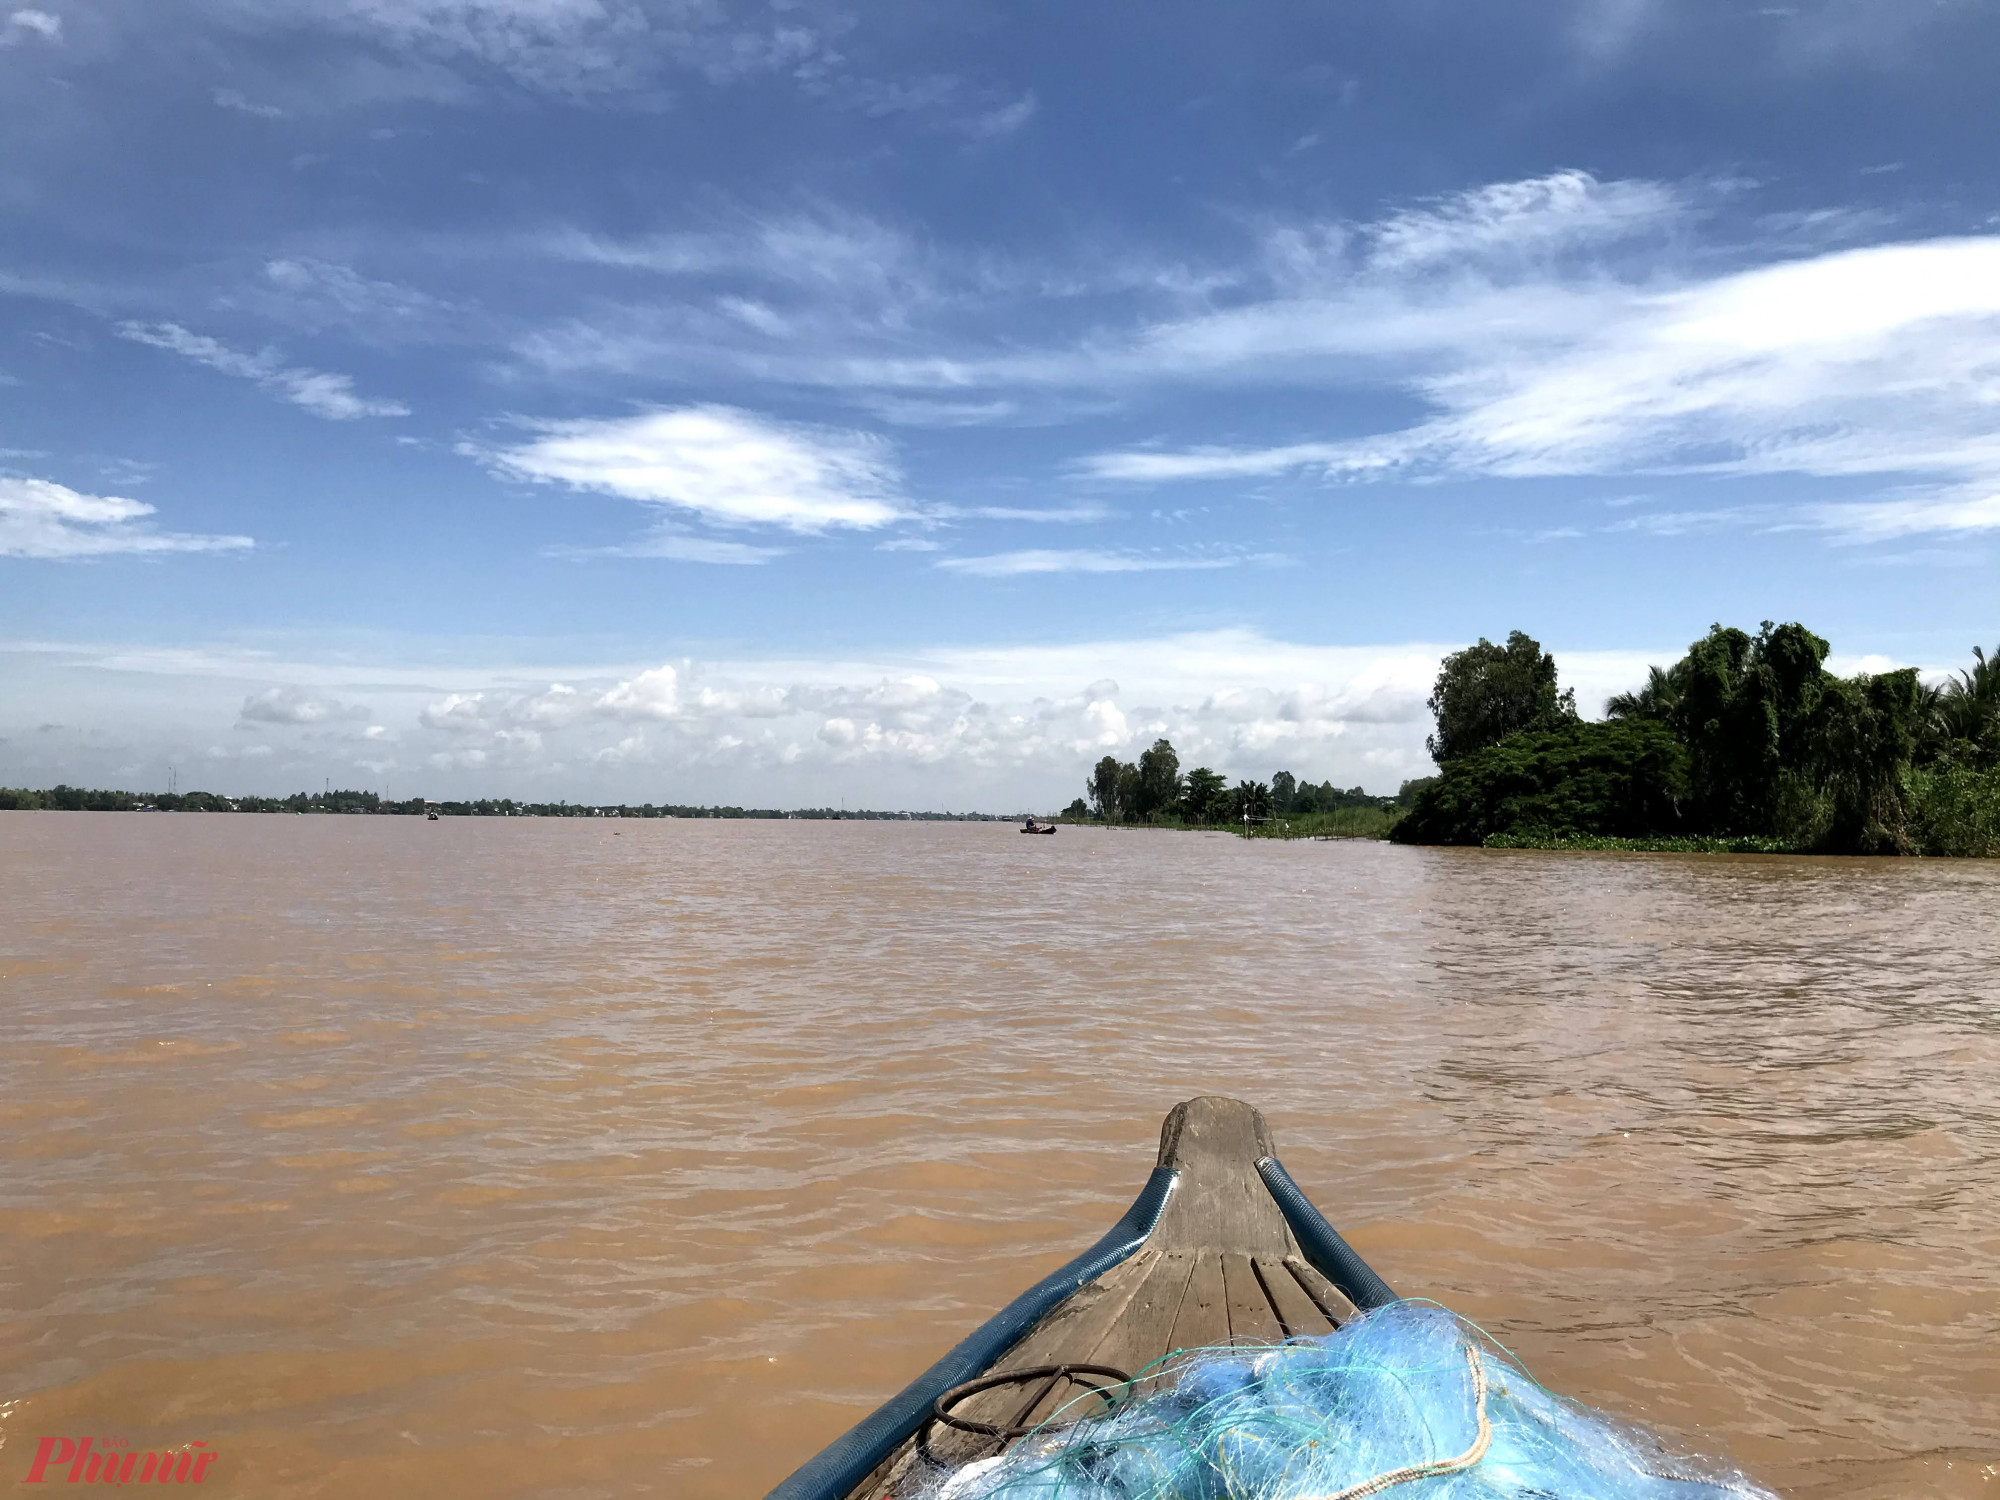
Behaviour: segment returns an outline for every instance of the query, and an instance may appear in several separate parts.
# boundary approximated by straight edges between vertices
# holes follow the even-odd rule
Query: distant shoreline
[[[1012,822],[1027,817],[1026,813],[949,812],[831,808],[763,809],[726,805],[524,802],[513,799],[390,800],[373,793],[336,790],[318,794],[299,793],[283,799],[253,796],[230,797],[208,792],[152,793],[76,788],[60,785],[48,789],[0,788],[0,811],[68,811],[230,813],[312,815],[542,817],[577,818],[868,821]]]

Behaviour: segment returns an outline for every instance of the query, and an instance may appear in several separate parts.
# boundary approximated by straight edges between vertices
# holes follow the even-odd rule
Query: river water
[[[1120,1213],[1150,1168],[1159,1119],[1176,1100],[1217,1091],[1259,1104],[1293,1175],[1397,1290],[1436,1297],[1485,1325],[1554,1389],[1650,1422],[1796,1496],[2000,1496],[2000,864],[1497,853],[1075,829],[1024,842],[1008,825],[49,814],[0,815],[0,1482],[18,1483],[44,1435],[219,1451],[208,1485],[223,1496],[756,1496]]]

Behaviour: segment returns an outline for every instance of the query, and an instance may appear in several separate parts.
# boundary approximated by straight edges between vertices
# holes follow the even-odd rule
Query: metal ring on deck
[[[1119,1395],[1110,1388],[1130,1385],[1133,1376],[1115,1367],[1077,1362],[1024,1368],[983,1376],[947,1389],[933,1401],[931,1410],[916,1434],[916,1447],[928,1460],[937,1461],[929,1450],[928,1438],[933,1425],[939,1423],[998,1442],[1002,1450],[1009,1442],[1036,1430],[1044,1424],[1027,1420],[1058,1383],[1065,1379],[1104,1400],[1107,1409],[1116,1404]],[[962,1401],[986,1391],[1010,1385],[1024,1385],[1040,1382],[1009,1423],[987,1423],[959,1416],[949,1409]]]

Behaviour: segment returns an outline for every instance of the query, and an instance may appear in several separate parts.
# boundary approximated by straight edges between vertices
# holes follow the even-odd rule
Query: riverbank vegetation
[[[1195,829],[1224,829],[1256,837],[1384,837],[1407,806],[1407,796],[1424,783],[1406,784],[1404,798],[1371,795],[1358,786],[1347,789],[1301,781],[1289,771],[1276,772],[1268,783],[1241,779],[1234,785],[1208,767],[1196,767],[1182,774],[1178,752],[1162,737],[1133,763],[1106,756],[1095,765],[1086,784],[1087,797],[1074,800],[1063,815],[1064,821]]]
[[[1652,668],[1642,689],[1610,699],[1603,722],[1582,721],[1571,697],[1555,693],[1556,664],[1531,638],[1515,631],[1503,647],[1485,640],[1445,659],[1429,702],[1439,726],[1429,745],[1442,770],[1389,835],[1399,842],[1517,847],[1721,847],[1814,853],[2000,856],[2000,658],[1975,647],[1972,665],[1940,684],[1925,684],[1914,669],[1841,677],[1824,670],[1829,644],[1800,624],[1764,624],[1756,634],[1717,625],[1672,666]]]

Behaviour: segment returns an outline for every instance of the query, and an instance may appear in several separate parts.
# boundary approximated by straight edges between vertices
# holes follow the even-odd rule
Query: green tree
[[[1281,770],[1273,775],[1270,784],[1270,791],[1273,814],[1281,817],[1291,815],[1297,808],[1300,788],[1291,772]]]
[[[1407,779],[1400,784],[1395,800],[1396,804],[1407,807],[1413,805],[1421,795],[1439,780],[1437,776]]]
[[[1126,822],[1136,821],[1141,815],[1144,795],[1141,774],[1136,766],[1128,762],[1121,762],[1118,766],[1116,799],[1119,819]]]
[[[1415,789],[1412,808],[1389,834],[1393,841],[1418,844],[1478,844],[1492,834],[1538,829],[1560,836],[1582,834],[1634,837],[1679,834],[1688,784],[1688,756],[1668,726],[1652,719],[1595,723],[1573,722],[1554,729],[1523,733],[1454,761],[1426,784],[1405,783],[1405,792]]]
[[[1525,730],[1552,728],[1577,718],[1573,691],[1558,691],[1556,663],[1534,640],[1518,630],[1511,632],[1504,648],[1481,638],[1476,645],[1446,656],[1427,704],[1436,717],[1436,731],[1426,742],[1432,757],[1442,766]]]
[[[1138,797],[1135,812],[1142,818],[1171,813],[1179,802],[1182,790],[1178,756],[1168,739],[1160,738],[1142,754],[1138,763]]]
[[[1227,814],[1227,780],[1208,767],[1197,767],[1187,774],[1183,786],[1180,813],[1184,821],[1193,824],[1208,824],[1223,821]]]
[[[1243,779],[1229,795],[1229,814],[1232,821],[1257,821],[1271,817],[1271,788],[1266,784]]]
[[[1937,732],[1948,758],[1987,767],[2000,765],[2000,645],[1990,657],[1978,646],[1973,647],[1975,665],[1949,679],[1936,694],[1934,713]]]
[[[1695,819],[1705,831],[1726,834],[1763,834],[1774,830],[1782,775],[1810,773],[1813,717],[1829,677],[1821,666],[1830,648],[1827,642],[1796,623],[1776,627],[1766,620],[1757,636],[1717,625],[1671,670],[1681,686],[1667,719],[1689,751]]]
[[[1120,764],[1114,756],[1107,755],[1097,763],[1086,785],[1086,793],[1090,799],[1096,817],[1106,821],[1116,821],[1121,814],[1120,793]]]
[[[1605,704],[1606,718],[1616,720],[1639,719],[1668,720],[1681,695],[1681,684],[1673,670],[1650,665],[1646,684],[1637,691],[1613,695]]]
[[[1915,852],[1903,784],[1916,748],[1925,695],[1914,668],[1850,679],[1829,679],[1818,698],[1810,730],[1813,772],[1831,807],[1826,846],[1835,852],[1868,854],[1901,854]]]

